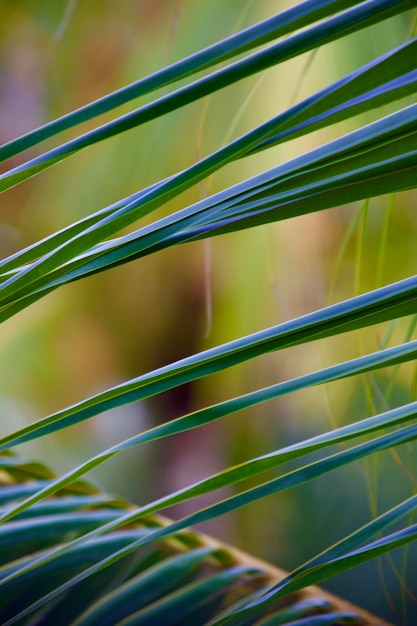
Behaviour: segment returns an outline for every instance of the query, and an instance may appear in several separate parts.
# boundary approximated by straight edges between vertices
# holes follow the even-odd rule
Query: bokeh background
[[[5,324],[0,330],[0,431],[4,434],[101,390],[175,360],[415,273],[416,197],[412,192],[353,205],[169,250],[58,290]],[[0,0],[0,139],[3,143],[295,3],[278,0],[213,0],[209,3],[186,0],[77,0]],[[3,257],[78,219],[187,166],[252,127],[407,39],[411,31],[410,16],[403,16],[327,46],[121,136],[91,148],[3,195],[0,204],[0,252]],[[201,430],[126,452],[88,477],[101,487],[140,504],[231,465],[415,397],[414,367],[403,368],[300,393],[245,412]],[[415,450],[411,445],[327,476],[292,492],[273,497],[204,526],[204,530],[289,570],[416,490],[413,462]],[[403,340],[414,331],[414,319],[403,322],[262,357],[223,373],[144,402],[108,412],[58,435],[20,448],[21,453],[43,460],[61,473],[123,438],[194,409]],[[331,581],[323,586],[399,624],[416,622],[415,552],[411,547]],[[356,127],[355,119],[230,166],[166,206],[158,215],[171,212]],[[192,510],[186,505],[169,513],[176,517]],[[369,112],[361,121],[372,121],[378,114]]]

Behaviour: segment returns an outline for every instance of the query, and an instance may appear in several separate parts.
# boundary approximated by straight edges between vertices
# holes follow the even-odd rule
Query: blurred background
[[[111,386],[175,360],[416,273],[414,192],[328,211],[172,249],[68,286],[50,295],[3,325],[0,331],[0,432],[4,434]],[[209,3],[186,0],[88,0],[23,0],[19,2],[0,0],[0,139],[2,143],[294,4],[280,0],[213,0]],[[0,251],[2,258],[76,220],[185,167],[277,113],[407,39],[412,31],[408,14],[317,50],[126,134],[93,147],[3,195],[0,202]],[[103,489],[121,494],[139,505],[231,465],[415,398],[414,367],[405,367],[292,395],[196,431],[124,453],[88,477]],[[205,525],[203,530],[289,570],[416,490],[412,459],[415,451],[412,445],[368,460]],[[147,401],[111,411],[53,437],[21,447],[21,453],[44,461],[60,474],[121,439],[192,410],[398,342],[413,334],[414,320],[408,320],[266,356]],[[415,551],[412,547],[337,578],[322,586],[399,624],[416,623]],[[169,213],[356,127],[355,119],[231,165],[163,208],[156,217]],[[174,518],[193,510],[191,504],[169,512]],[[380,112],[362,116],[361,121],[372,121]],[[133,110],[135,103],[119,111]]]

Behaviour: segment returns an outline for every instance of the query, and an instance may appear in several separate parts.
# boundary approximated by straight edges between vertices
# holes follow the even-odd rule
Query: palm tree
[[[181,358],[176,355],[146,373],[116,385],[4,435],[0,442],[2,458],[2,555],[0,607],[3,624],[303,624],[384,623],[314,587],[357,566],[411,543],[417,532],[412,516],[417,501],[414,493],[400,498],[389,508],[287,574],[188,528],[232,512],[389,449],[403,465],[396,447],[411,444],[417,436],[412,391],[395,403],[391,395],[399,365],[414,362],[417,345],[412,339],[415,319],[406,320],[404,342],[393,344],[394,330],[389,330],[377,350],[346,359],[337,337],[385,324],[417,314],[417,278],[395,274],[391,283],[382,272],[382,286],[336,303]],[[411,100],[417,80],[415,37],[406,37],[404,42],[204,156],[190,165],[140,189],[11,254],[1,262],[0,313],[3,323],[49,294],[69,284],[146,257],[181,245],[241,231],[360,202],[359,220],[366,219],[370,199],[416,188],[416,106]],[[1,146],[0,157],[11,164],[0,177],[0,190],[6,191],[86,148],[86,160],[94,153],[93,145],[169,114],[239,82],[348,35],[400,19],[409,30],[417,3],[411,0],[306,0],[120,89]],[[152,441],[162,445],[175,435],[197,433],[192,445],[199,445],[200,428],[255,406],[262,407],[282,396],[337,381],[348,386],[352,377],[363,375],[372,413],[351,408],[350,422],[263,453],[177,489],[138,508],[119,498],[112,498],[79,479],[127,449]],[[152,398],[156,399],[261,356],[287,349],[304,355],[311,342],[327,339],[337,364],[271,384],[265,380],[257,389],[196,409],[184,401],[166,420],[120,441],[57,477],[41,464],[27,462],[9,452],[12,447],[58,432],[116,408]],[[243,166],[251,157],[354,117],[355,129],[332,138],[319,133],[320,143],[268,169],[247,177]],[[190,190],[237,162],[238,181],[198,200]],[[95,118],[164,87],[164,95],[101,125]],[[379,404],[372,395],[379,373],[393,367]],[[169,507],[191,503],[174,522],[160,514]],[[36,146],[63,135],[54,146],[43,151]],[[405,595],[415,592],[399,571]],[[91,120],[98,122],[83,133],[76,127]],[[381,238],[384,251],[388,220],[384,218]],[[201,506],[195,499],[209,494],[214,498]],[[169,210],[151,220],[152,213],[167,205]],[[292,462],[290,468],[274,474],[281,464]],[[118,162],[111,166],[111,176],[118,177]],[[250,487],[231,490],[246,479]],[[164,141],[158,143],[161,161],[164,156]],[[28,158],[18,156],[30,148]]]

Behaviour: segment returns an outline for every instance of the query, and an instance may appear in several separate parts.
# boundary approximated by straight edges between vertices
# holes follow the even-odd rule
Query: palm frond
[[[288,394],[415,361],[417,345],[409,335],[406,342],[349,360],[341,356],[334,365],[201,408],[123,440],[57,478],[41,464],[25,462],[8,452],[11,448],[80,423],[109,410],[152,397],[218,373],[263,355],[335,337],[417,314],[417,276],[410,276],[326,307],[176,361],[105,390],[0,438],[0,523],[0,613],[2,624],[205,624],[239,626],[254,624],[383,624],[382,620],[310,587],[417,539],[417,525],[410,520],[417,503],[415,496],[407,498],[287,574],[188,529],[193,526],[290,489],[385,450],[392,450],[417,438],[416,402],[402,401],[397,408],[374,409],[372,416],[353,415],[350,423],[232,466],[137,508],[120,499],[111,498],[78,479],[126,449],[194,429]],[[171,247],[297,217],[388,194],[417,188],[417,105],[409,102],[417,83],[416,53],[417,39],[413,37],[185,168],[96,211],[0,261],[0,321],[5,321],[58,288]],[[307,0],[12,141],[0,148],[0,160],[5,160],[132,100],[183,80],[183,85],[116,119],[74,136],[10,168],[0,176],[0,191],[7,190],[85,148],[125,132],[309,51],[383,21],[417,8],[416,0]],[[270,148],[354,118],[357,128],[245,180],[154,220],[151,214],[225,166]],[[205,506],[195,505],[194,498],[253,478],[259,482]],[[176,522],[157,516],[170,506],[191,501],[195,509]],[[297,463],[271,479],[260,476],[289,462]],[[372,110],[377,120],[370,123],[357,116]],[[147,215],[146,225],[135,225]],[[389,104],[390,112],[378,108]]]
[[[47,560],[54,547],[67,542],[70,537],[84,537],[88,530],[133,508],[128,502],[107,496],[87,483],[75,483],[3,525],[0,531],[1,554],[0,577],[2,592],[0,599],[0,617],[2,624],[21,623],[27,613],[34,611],[36,622],[42,624],[61,623],[82,625],[128,623],[143,624],[175,622],[216,623],[245,600],[249,600],[285,578],[285,572],[197,532],[188,530],[173,534],[143,550],[134,550],[119,562],[96,572],[70,589],[68,580],[121,550],[167,526],[170,520],[157,516],[143,516],[138,523],[131,523],[70,549],[58,559]],[[384,624],[364,611],[317,588],[311,587],[290,594],[257,613],[256,624],[273,623],[285,624],[316,615],[326,617],[328,623]],[[22,496],[21,487],[39,489],[53,478],[52,472],[39,464],[29,464],[18,456],[2,457],[9,469],[3,469],[1,493],[3,511],[16,504]],[[44,566],[33,568],[35,561],[46,557]],[[12,574],[26,567],[26,573],[16,578]],[[62,587],[63,594],[56,595],[56,587]],[[40,481],[40,474],[49,478]]]

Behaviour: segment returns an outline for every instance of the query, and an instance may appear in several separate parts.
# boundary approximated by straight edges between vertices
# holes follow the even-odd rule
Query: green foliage
[[[416,360],[417,341],[410,341],[347,361],[341,357],[336,365],[203,408],[150,429],[121,442],[57,478],[6,453],[12,447],[71,426],[114,408],[149,398],[266,354],[417,314],[417,277],[412,276],[278,325],[179,360],[107,390],[0,438],[1,470],[13,481],[2,489],[0,544],[3,556],[0,584],[2,624],[27,623],[33,613],[37,623],[51,623],[66,614],[67,624],[154,624],[207,623],[218,624],[351,623],[355,616],[329,613],[304,622],[302,617],[324,607],[311,601],[283,609],[284,597],[415,540],[417,531],[409,516],[415,509],[416,497],[409,498],[312,559],[277,584],[258,568],[241,564],[193,535],[191,544],[169,554],[170,541],[182,543],[187,528],[301,484],[383,450],[394,448],[417,438],[415,401],[360,419],[353,414],[351,423],[224,470],[137,509],[113,501],[74,481],[129,447],[169,437],[296,391]],[[417,105],[404,102],[415,90],[417,41],[414,37],[168,178],[130,195],[0,261],[0,320],[5,321],[54,290],[72,282],[171,247],[379,196],[414,189],[417,185]],[[127,113],[13,166],[0,176],[0,189],[4,191],[93,144],[139,126],[291,58],[399,14],[412,21],[415,0],[368,0],[361,2],[308,0],[0,147],[3,161],[134,99],[187,78],[186,84]],[[372,110],[379,116],[372,124],[358,122],[356,129],[297,157],[159,219],[149,220],[150,214],[228,164]],[[150,516],[169,507],[256,476],[256,485],[166,524]],[[299,465],[272,479],[261,479],[259,474],[293,460]],[[26,476],[35,470],[35,482],[15,480],[16,467]],[[146,224],[126,231],[147,215]],[[380,107],[389,104],[393,107],[387,116]]]

